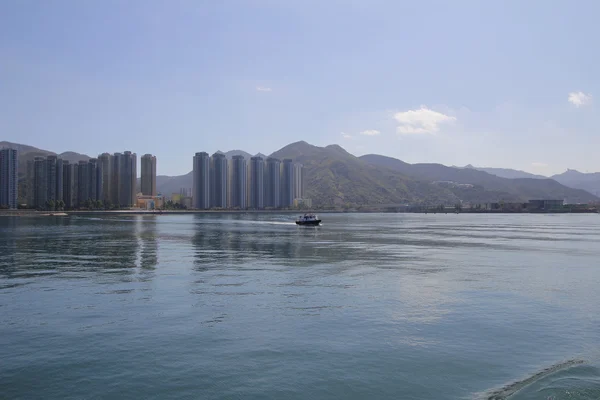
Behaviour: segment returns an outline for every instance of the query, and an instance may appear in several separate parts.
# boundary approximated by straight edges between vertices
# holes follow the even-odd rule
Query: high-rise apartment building
[[[33,206],[36,208],[46,208],[46,202],[48,199],[48,192],[47,188],[48,186],[46,168],[46,158],[38,156],[34,158],[33,199]]]
[[[45,171],[46,175],[46,188],[47,192],[46,197],[47,201],[55,202],[57,199],[57,189],[58,185],[57,174],[57,166],[58,160],[57,156],[53,155],[46,156],[46,167]]]
[[[28,165],[28,187],[32,182],[32,188],[31,193],[27,195],[32,197],[32,205],[36,208],[46,208],[53,205],[56,206],[58,202],[63,201],[63,196],[64,192],[63,185],[63,171],[64,165],[63,160],[54,155],[50,155],[46,157],[36,157],[33,161],[33,168],[31,169],[31,165]]]
[[[265,207],[276,208],[281,207],[281,160],[274,158],[268,158],[266,162],[265,181]]]
[[[84,207],[87,201],[91,200],[90,191],[90,183],[88,178],[89,174],[89,166],[87,162],[82,160],[78,162],[77,172],[78,176],[77,199],[78,200],[77,207]]]
[[[194,155],[193,162],[193,207],[197,209],[210,209],[210,158],[207,152],[199,152]]]
[[[102,175],[102,168],[97,159],[93,158],[86,161],[79,161],[77,168],[77,205],[80,207],[86,207],[89,201],[93,201],[94,205],[99,200],[103,200]]]
[[[242,155],[236,155],[231,158],[230,177],[230,207],[232,208],[247,209],[247,163],[245,159]]]
[[[102,199],[105,204],[111,203],[112,201],[112,165],[111,161],[112,157],[109,153],[103,153],[98,156],[98,162],[102,170],[102,190],[103,194]]]
[[[25,197],[26,203],[28,207],[34,207],[35,202],[34,199],[35,192],[34,177],[34,160],[27,160],[26,175],[24,187],[26,192]]]
[[[293,206],[294,194],[294,176],[293,161],[290,159],[284,159],[283,162],[281,172],[281,197],[282,207],[286,208]]]
[[[228,208],[228,162],[225,155],[221,153],[214,153],[211,158],[210,171],[210,184],[211,206],[213,208]]]
[[[119,172],[122,161],[123,154],[116,152],[111,156],[110,161],[111,176],[110,189],[110,201],[113,205],[117,206],[121,206],[120,193],[120,177]]]
[[[110,171],[107,176],[110,176],[110,185],[109,194],[110,202],[114,205],[122,207],[131,207],[136,204],[137,196],[137,158],[136,154],[129,151],[121,153],[114,153],[110,159]]]
[[[157,196],[156,179],[157,172],[156,165],[156,157],[150,154],[146,154],[141,157],[141,194],[148,196]]]
[[[74,173],[73,173],[75,166],[74,164],[70,164],[67,160],[63,160],[62,165],[62,199],[65,204],[65,208],[72,208],[76,207],[78,203],[77,198],[77,190],[75,186]]]
[[[135,205],[137,200],[137,158],[136,154],[129,151],[125,151],[122,156],[121,160],[119,163],[119,167],[118,174],[119,172],[120,195],[119,194],[120,205],[124,207],[131,207]]]
[[[0,207],[6,207],[12,209],[17,209],[18,185],[18,154],[16,149],[6,148],[0,150]]]
[[[264,183],[265,173],[264,162],[263,158],[259,156],[251,157],[250,164],[250,200],[249,204],[250,208],[257,209],[264,209]]]
[[[296,163],[293,167],[293,200],[296,199],[304,198],[304,185],[303,164]]]

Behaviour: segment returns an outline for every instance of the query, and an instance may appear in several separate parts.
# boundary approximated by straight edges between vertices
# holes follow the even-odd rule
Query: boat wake
[[[519,391],[550,375],[562,370],[570,368],[577,365],[583,364],[586,362],[581,359],[571,359],[566,361],[555,364],[538,372],[537,373],[526,378],[509,384],[499,389],[493,390],[484,394],[481,398],[487,400],[502,400],[509,399]],[[548,398],[552,400],[552,396]]]

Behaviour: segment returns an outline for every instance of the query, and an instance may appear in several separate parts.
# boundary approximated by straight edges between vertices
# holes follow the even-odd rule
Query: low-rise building
[[[293,203],[295,208],[312,208],[312,199],[304,198],[295,198]]]
[[[564,200],[540,199],[542,200],[529,200],[527,208],[531,210],[547,210],[545,211],[556,209],[561,209],[564,205]]]

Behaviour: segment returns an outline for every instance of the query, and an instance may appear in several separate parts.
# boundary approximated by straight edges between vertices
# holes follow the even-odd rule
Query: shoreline
[[[404,210],[338,210],[340,209],[322,210],[138,210],[134,209],[130,210],[82,210],[60,211],[41,211],[25,209],[20,209],[16,210],[0,210],[0,217],[5,216],[46,217],[64,217],[82,215],[172,215],[199,214],[301,214],[310,213],[317,214],[321,213],[336,214],[348,213],[357,214],[387,213],[416,214],[507,214],[511,215],[522,214],[598,214],[598,210],[554,210],[546,211],[542,210],[536,211],[482,210],[474,211],[465,211],[457,212],[453,210],[444,211]]]

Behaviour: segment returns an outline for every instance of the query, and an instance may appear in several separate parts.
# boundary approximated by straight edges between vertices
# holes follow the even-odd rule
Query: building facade
[[[147,196],[157,196],[156,178],[157,174],[156,163],[156,157],[150,154],[146,154],[141,157],[141,191],[142,195]]]
[[[6,148],[0,150],[0,207],[12,209],[16,209],[18,205],[17,203],[18,193],[18,154],[16,149]]]
[[[193,159],[193,207],[197,209],[210,209],[210,158],[207,152],[197,152]]]
[[[230,207],[238,209],[247,209],[247,183],[248,178],[247,171],[247,163],[245,159],[242,155],[236,155],[231,158],[230,179]]]
[[[78,203],[76,194],[76,190],[74,176],[75,165],[71,164],[67,161],[63,159],[62,172],[62,185],[63,183],[62,192],[62,199],[65,204],[65,208],[75,208]]]
[[[281,208],[281,160],[274,158],[268,158],[266,162],[265,181],[265,207],[274,208]]]
[[[293,199],[300,199],[304,198],[305,193],[304,192],[304,183],[303,164],[296,163],[293,167]]]
[[[137,158],[136,154],[130,151],[126,151],[122,153],[114,153],[110,159],[110,183],[109,196],[111,204],[121,207],[131,207],[135,206],[137,199]]]
[[[211,156],[210,175],[210,180],[211,208],[219,208],[224,209],[228,207],[228,162],[225,155],[221,153],[216,153]]]
[[[284,159],[282,164],[281,183],[281,197],[282,207],[287,208],[292,207],[294,198],[294,174],[293,161],[290,159]]]
[[[135,206],[137,199],[137,158],[136,154],[126,150],[121,157],[119,164],[119,171],[118,169],[120,190],[119,199],[121,207],[131,207]]]
[[[43,157],[34,157],[33,188],[33,207],[40,209],[46,207],[46,202],[48,198],[46,165],[46,159]]]
[[[112,202],[112,174],[112,156],[108,153],[103,153],[98,156],[98,162],[102,171],[102,193],[103,191],[102,200],[106,205]]]
[[[251,158],[250,165],[250,198],[249,207],[255,209],[264,209],[264,200],[265,188],[264,186],[265,170],[264,158],[257,156]]]

